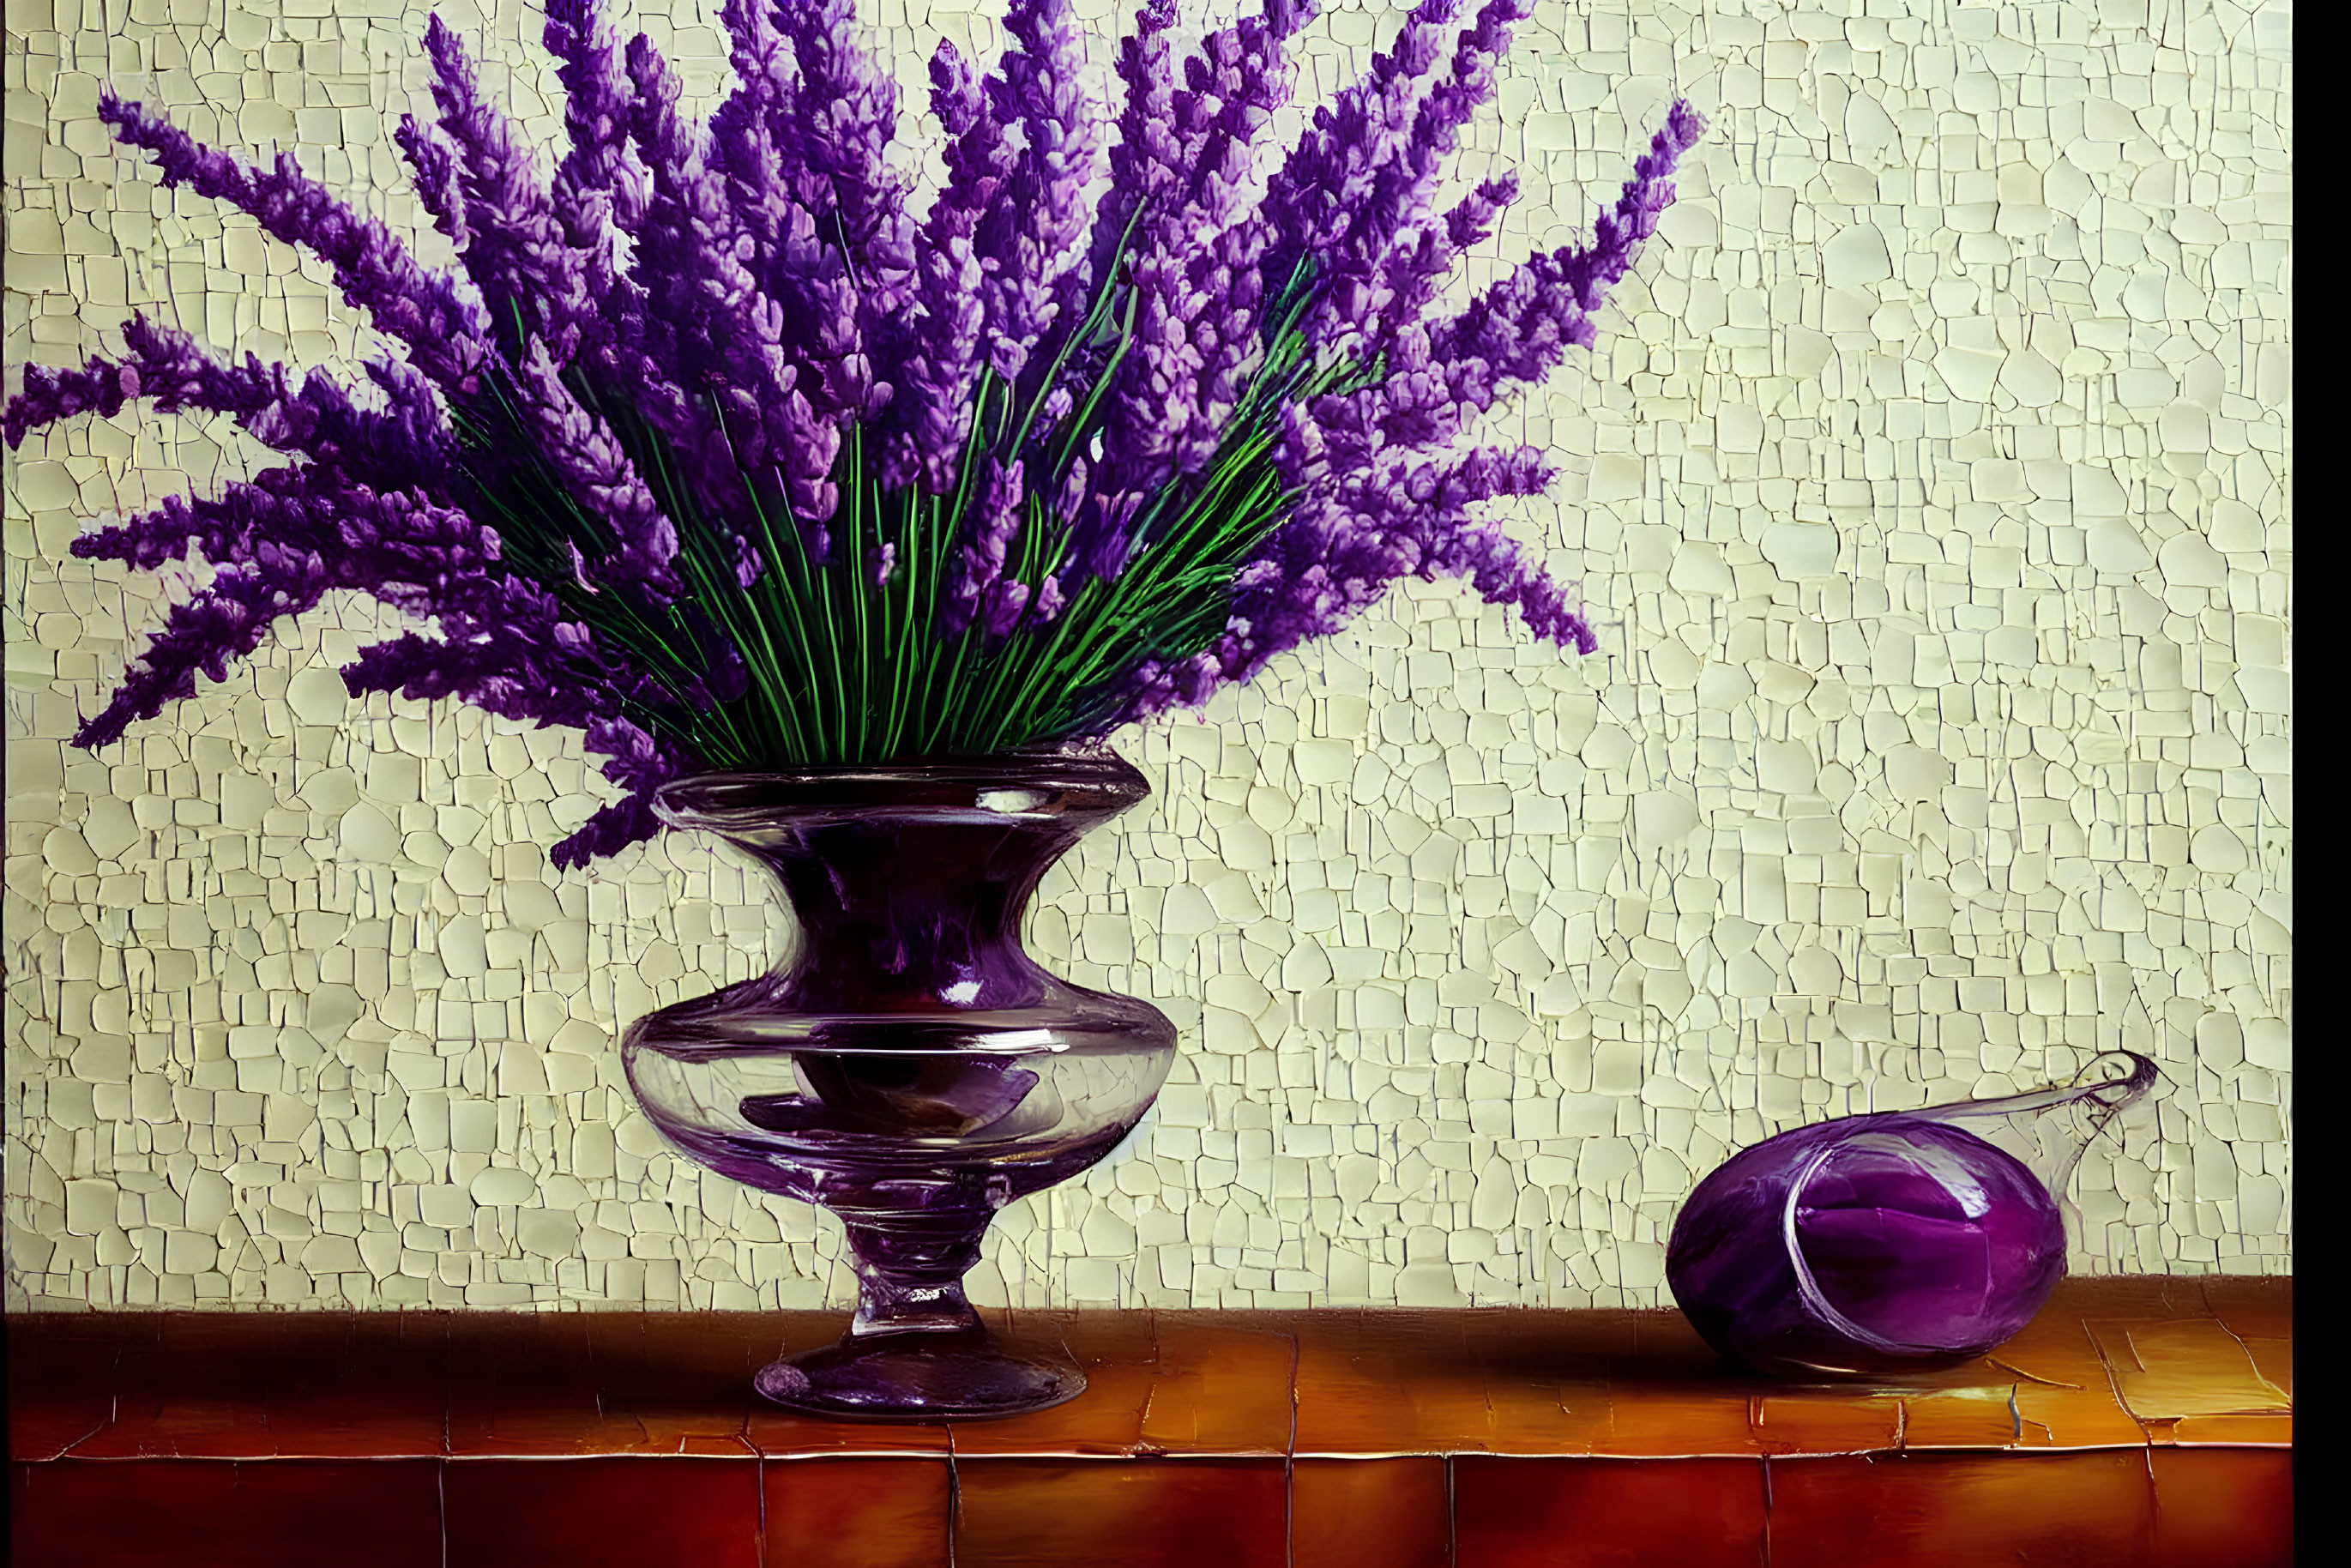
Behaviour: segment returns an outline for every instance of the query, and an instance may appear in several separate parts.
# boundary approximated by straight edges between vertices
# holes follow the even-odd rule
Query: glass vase
[[[1173,1064],[1176,1030],[1147,1002],[1075,987],[1041,968],[1020,946],[1022,913],[1044,872],[1087,831],[1148,796],[1147,781],[1114,754],[1004,754],[999,757],[866,768],[689,777],[661,788],[655,810],[670,827],[713,831],[772,871],[797,919],[798,939],[770,973],[652,1013],[627,1030],[622,1050],[630,1087],[655,1127],[685,1156],[737,1182],[822,1207],[841,1220],[861,1291],[853,1322],[841,1343],[772,1363],[754,1381],[776,1404],[829,1416],[919,1419],[1008,1416],[1071,1399],[1085,1381],[1067,1359],[1020,1354],[990,1340],[962,1289],[993,1218],[1007,1203],[1078,1175],[1105,1156],[1144,1115]]]
[[[2078,1084],[1932,1108],[1850,1116],[1790,1131],[1736,1154],[1700,1182],[1677,1218],[1667,1248],[1667,1278],[1677,1302],[1701,1336],[1724,1355],[1766,1374],[1862,1378],[1949,1366],[1982,1354],[2018,1332],[2043,1306],[2064,1270],[2074,1212],[2064,1197],[2074,1168],[2091,1141],[2153,1085],[2156,1064],[2132,1052],[2112,1051],[2095,1060]]]

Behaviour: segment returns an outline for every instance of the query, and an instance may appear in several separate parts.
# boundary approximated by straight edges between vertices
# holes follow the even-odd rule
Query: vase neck
[[[1020,946],[1020,925],[1030,896],[1046,871],[1087,831],[1148,793],[1142,777],[1115,758],[1041,758],[1020,757],[967,763],[769,776],[709,776],[664,787],[660,809],[673,825],[710,829],[758,860],[777,875],[797,917],[799,941],[771,977],[788,1005],[843,1012],[996,1009],[1032,1005],[1051,981]]]
[[[831,824],[812,831],[795,848],[754,850],[778,876],[797,917],[799,939],[776,977],[804,1004],[859,1010],[916,1004],[971,1009],[1019,1006],[1033,1000],[1043,975],[1019,945],[1019,925],[1029,899],[1046,869],[1076,841],[1076,832],[1049,834],[1011,825],[906,821],[884,817],[874,821]]]

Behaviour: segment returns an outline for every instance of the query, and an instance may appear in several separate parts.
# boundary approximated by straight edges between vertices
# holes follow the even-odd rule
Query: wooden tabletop
[[[1802,1385],[1743,1376],[1708,1352],[1677,1312],[1378,1310],[1266,1313],[1099,1312],[989,1315],[1010,1340],[1061,1343],[1088,1370],[1088,1391],[1062,1407],[1012,1420],[904,1426],[807,1420],[759,1402],[747,1380],[768,1359],[838,1337],[839,1313],[27,1313],[8,1319],[14,1542],[19,1562],[262,1563],[284,1542],[370,1521],[338,1563],[702,1562],[734,1564],[1193,1563],[1741,1563],[2039,1561],[2266,1564],[2291,1562],[2291,1281],[2210,1278],[2070,1280],[2027,1331],[1980,1362],[1896,1385]]]
[[[2075,1449],[2160,1445],[2291,1445],[2291,1284],[2288,1280],[2068,1280],[2032,1324],[1991,1356],[1949,1371],[1883,1385],[1799,1384],[1745,1376],[1721,1364],[1673,1312],[1379,1311],[1240,1313],[1117,1312],[990,1314],[1010,1340],[1061,1343],[1088,1370],[1088,1391],[1067,1406],[1018,1419],[904,1426],[810,1420],[765,1405],[748,1388],[751,1372],[778,1354],[837,1339],[846,1320],[835,1313],[41,1313],[10,1319],[11,1458],[449,1457],[895,1455],[1374,1457],[1458,1453],[1632,1458],[1833,1454],[1928,1449]]]

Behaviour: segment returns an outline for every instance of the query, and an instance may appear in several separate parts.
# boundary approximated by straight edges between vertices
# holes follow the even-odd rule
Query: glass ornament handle
[[[2080,1214],[2067,1195],[2074,1170],[2095,1140],[2116,1128],[2124,1113],[2147,1096],[2160,1073],[2155,1061],[2129,1051],[2113,1050],[2095,1056],[2071,1082],[2002,1097],[1967,1101],[1906,1113],[1914,1119],[1957,1126],[2014,1156],[2040,1179],[2062,1212],[2074,1245],[2082,1244]]]

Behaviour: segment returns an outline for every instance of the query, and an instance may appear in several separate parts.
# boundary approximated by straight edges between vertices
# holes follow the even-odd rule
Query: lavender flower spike
[[[1081,82],[1083,57],[1081,31],[1068,0],[1014,0],[1004,26],[1019,48],[1007,56],[987,88],[998,123],[1018,123],[1026,144],[1012,177],[995,193],[973,241],[982,265],[987,358],[1005,381],[1018,383],[1041,345],[1050,358],[1049,330],[1071,327],[1072,303],[1085,296],[1089,279],[1071,277],[1087,255],[1083,189],[1092,173],[1099,143]]]
[[[599,568],[614,580],[641,581],[664,600],[683,589],[672,564],[677,549],[677,533],[604,420],[580,403],[558,374],[558,368],[543,341],[534,341],[517,375],[527,411],[541,436],[542,449],[572,497],[614,533],[617,549]]]
[[[319,487],[316,469],[287,466],[266,470],[250,480],[232,484],[217,496],[204,497],[169,497],[149,513],[84,533],[69,548],[78,559],[119,560],[137,570],[151,570],[187,554],[193,545],[204,559],[218,563],[248,559],[261,539],[316,537],[316,529],[303,514]]]
[[[1576,283],[1579,299],[1587,310],[1596,308],[1603,292],[1629,271],[1634,247],[1654,235],[1659,216],[1674,199],[1674,187],[1666,182],[1682,155],[1695,146],[1708,122],[1685,101],[1677,101],[1670,109],[1667,126],[1654,136],[1650,152],[1636,162],[1634,178],[1625,183],[1615,209],[1595,219],[1595,244],[1565,269]]]
[[[969,414],[967,405],[977,373],[987,314],[980,294],[984,269],[973,245],[982,214],[1011,171],[1013,150],[976,77],[951,43],[943,41],[931,62],[934,111],[953,138],[946,152],[949,180],[934,203],[917,243],[918,288],[911,319],[893,332],[893,360],[882,371],[895,388],[883,438],[883,487],[894,490],[918,478],[934,494],[947,490]]]
[[[1119,245],[1134,214],[1176,196],[1187,172],[1173,126],[1175,90],[1175,40],[1169,32],[1177,19],[1176,0],[1143,0],[1136,12],[1135,29],[1123,43],[1116,69],[1127,95],[1118,123],[1118,137],[1109,152],[1111,183],[1096,219],[1087,272],[1096,279],[1107,276],[1116,261]]]
[[[796,328],[785,349],[820,436],[827,471],[843,427],[873,411],[873,374],[860,335],[859,300],[852,260],[841,246],[841,213],[833,179],[812,169],[801,116],[810,110],[814,96],[801,78],[791,43],[758,0],[726,0],[721,12],[734,38],[732,56],[739,89],[715,115],[710,128],[716,168],[724,172],[728,200],[752,248],[748,270]]]
[[[251,566],[224,570],[210,586],[177,606],[135,659],[105,709],[78,727],[74,744],[95,749],[114,743],[132,721],[154,716],[172,701],[193,695],[199,670],[215,682],[226,679],[227,663],[253,653],[279,616],[302,613],[316,605],[329,585],[324,563],[318,555],[266,546]]]
[[[830,186],[833,231],[861,296],[861,307],[869,324],[903,309],[913,278],[914,228],[905,210],[906,181],[885,162],[884,152],[894,137],[897,110],[896,78],[877,65],[855,45],[855,0],[772,0],[799,68],[800,111],[810,132],[802,145],[805,168]]]
[[[1104,443],[1114,456],[1093,477],[1099,494],[1084,509],[1067,508],[1079,518],[1074,553],[1080,570],[1114,576],[1130,552],[1124,528],[1149,493],[1174,479],[1187,478],[1206,467],[1263,351],[1259,319],[1262,258],[1274,229],[1260,214],[1249,212],[1251,139],[1287,97],[1290,74],[1280,50],[1308,13],[1293,0],[1270,0],[1260,11],[1208,37],[1184,89],[1166,96],[1174,133],[1155,154],[1169,166],[1155,175],[1137,152],[1127,159],[1143,198],[1130,263],[1135,324],[1133,344],[1115,382]],[[1150,78],[1138,74],[1129,89],[1157,90]],[[1138,47],[1137,73],[1150,62]]]
[[[1586,312],[1597,308],[1604,291],[1629,268],[1634,246],[1655,232],[1657,215],[1672,200],[1674,188],[1666,177],[1704,132],[1706,120],[1685,102],[1676,101],[1612,212],[1601,214],[1591,248],[1569,246],[1533,257],[1488,289],[1467,310],[1432,333],[1432,356],[1447,366],[1452,399],[1476,412],[1487,408],[1511,384],[1536,381],[1555,366],[1569,346],[1589,343],[1593,333]]]
[[[1264,206],[1278,235],[1265,260],[1265,284],[1270,296],[1285,287],[1301,260],[1317,259],[1353,228],[1383,172],[1402,156],[1425,75],[1442,47],[1444,30],[1458,11],[1461,0],[1422,0],[1388,51],[1375,57],[1365,77],[1332,106],[1317,110],[1312,127],[1270,183]]]
[[[433,220],[435,229],[452,241],[461,253],[466,248],[468,238],[465,213],[465,198],[459,184],[455,150],[439,131],[418,121],[413,115],[403,115],[392,137],[412,172],[412,180],[420,204]]]
[[[1515,179],[1488,183],[1452,215],[1459,222],[1436,218],[1433,201],[1448,157],[1471,117],[1494,95],[1499,62],[1508,50],[1514,26],[1531,13],[1532,0],[1487,0],[1472,26],[1460,33],[1451,79],[1433,90],[1416,117],[1401,157],[1382,173],[1355,226],[1333,260],[1326,294],[1309,337],[1326,341],[1340,323],[1361,333],[1366,354],[1384,350],[1404,325],[1416,321],[1454,259],[1449,244],[1441,250],[1442,268],[1434,276],[1398,266],[1404,257],[1426,251],[1439,235],[1448,242],[1456,226],[1473,231],[1489,227],[1515,188]],[[1424,256],[1424,268],[1437,258]]]
[[[225,365],[206,353],[185,333],[135,314],[122,331],[131,357],[122,362],[94,356],[80,372],[27,367],[25,392],[9,403],[0,425],[13,447],[32,427],[91,411],[111,418],[127,400],[150,400],[166,414],[188,408],[232,415],[248,432],[277,450],[342,465],[364,476],[400,475],[403,483],[435,473],[443,466],[446,434],[424,393],[377,377],[391,395],[387,410],[360,410],[332,377],[319,370],[306,373],[298,390],[284,365],[265,367],[250,353],[243,365]]]
[[[1028,603],[1029,587],[1006,575],[1007,558],[1023,518],[1023,472],[1019,460],[1006,466],[990,458],[977,515],[967,526],[967,538],[956,553],[956,563],[947,597],[941,606],[941,632],[949,637],[960,635],[977,622],[990,639],[1007,634]]]
[[[486,352],[486,322],[477,308],[459,298],[448,278],[427,274],[376,220],[354,214],[303,174],[290,153],[279,153],[274,169],[266,172],[225,153],[203,147],[177,128],[109,92],[100,99],[99,113],[122,141],[153,154],[166,185],[186,184],[203,194],[225,199],[256,218],[274,237],[303,246],[330,263],[348,298],[369,310],[378,327],[404,342],[417,364],[445,388],[466,390]]]
[[[81,371],[59,370],[39,365],[26,366],[23,391],[7,402],[4,414],[0,414],[0,436],[12,450],[20,446],[30,430],[89,412],[110,419],[141,393],[141,375],[137,366],[94,356]]]
[[[726,198],[725,182],[708,163],[701,141],[686,129],[678,113],[679,82],[659,55],[641,34],[630,45],[629,66],[636,94],[632,133],[652,174],[653,193],[639,244],[649,315],[660,317],[676,344],[667,365],[648,364],[649,380],[664,374],[688,398],[706,395],[718,423],[690,405],[671,405],[672,432],[715,474],[737,465],[753,476],[781,468],[794,508],[802,517],[820,519],[831,514],[832,498],[827,477],[834,454],[786,354],[786,315],[746,266],[743,223]],[[712,504],[726,506],[724,492],[705,482]]]
[[[424,44],[434,64],[432,91],[440,111],[442,133],[460,150],[454,171],[463,203],[464,260],[498,329],[547,341],[559,363],[568,363],[579,347],[586,320],[592,315],[587,266],[570,250],[556,220],[549,193],[507,117],[482,99],[474,66],[458,40],[435,14],[429,25]]]
[[[584,259],[590,294],[601,300],[614,287],[627,291],[617,306],[624,313],[635,304],[633,282],[619,276],[615,242],[620,235],[633,233],[643,218],[649,197],[648,177],[629,140],[631,89],[620,50],[597,16],[597,0],[549,0],[543,40],[548,52],[556,57],[566,95],[565,120],[572,144],[557,169],[553,204],[569,246]],[[602,321],[601,336],[611,336],[612,323]]]

